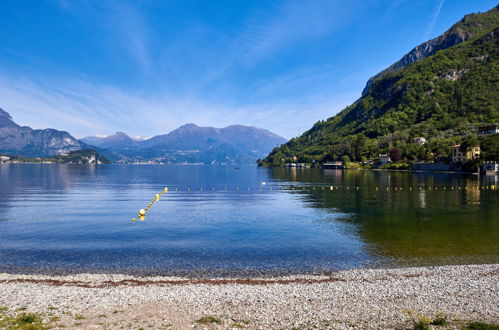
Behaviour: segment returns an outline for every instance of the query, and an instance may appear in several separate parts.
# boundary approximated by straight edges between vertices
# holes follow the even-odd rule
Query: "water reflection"
[[[348,220],[358,224],[358,235],[367,243],[370,250],[380,255],[391,257],[391,262],[415,264],[477,262],[499,262],[499,245],[496,240],[499,235],[499,195],[497,191],[477,189],[482,185],[489,185],[496,182],[496,177],[481,177],[439,173],[433,174],[392,172],[350,171],[336,171],[304,170],[291,174],[285,169],[272,169],[272,177],[279,182],[311,185],[316,184],[329,184],[344,187],[362,187],[357,191],[343,189],[332,191],[312,190],[300,191],[309,206],[333,210],[356,215]],[[402,187],[396,190],[385,187]]]

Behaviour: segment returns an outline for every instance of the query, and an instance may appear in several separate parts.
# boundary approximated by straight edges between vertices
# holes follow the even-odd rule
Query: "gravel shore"
[[[262,329],[287,328],[326,328],[330,329],[369,328],[406,328],[411,326],[411,318],[426,317],[431,318],[438,313],[445,314],[451,325],[467,321],[481,321],[499,324],[499,264],[390,269],[364,269],[335,272],[329,276],[296,276],[272,278],[234,279],[196,279],[173,277],[136,277],[121,275],[84,274],[59,276],[0,274],[0,308],[12,317],[21,313],[37,313],[43,316],[46,323],[56,327],[87,329],[96,328],[145,328],[257,328]]]

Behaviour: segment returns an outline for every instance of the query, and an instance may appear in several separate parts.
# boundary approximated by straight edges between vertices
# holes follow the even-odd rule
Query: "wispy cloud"
[[[188,30],[176,48],[167,50],[163,61],[168,61],[169,67],[176,71],[179,80],[183,80],[182,74],[178,72],[180,67],[193,66],[200,69],[196,72],[196,79],[188,80],[189,88],[192,92],[209,88],[223,86],[224,80],[235,72],[250,71],[272,63],[279,62],[281,57],[285,57],[293,52],[299,51],[299,47],[308,48],[341,29],[345,27],[363,8],[362,4],[345,0],[321,2],[312,0],[290,0],[268,8],[256,10],[250,13],[234,31],[217,31],[210,27],[200,25]],[[173,69],[171,64],[178,61],[181,65]],[[190,70],[183,70],[185,75],[190,75]],[[194,56],[198,61],[191,61]],[[211,44],[205,44],[209,39]],[[329,38],[328,43],[332,42]]]
[[[90,22],[94,26],[99,27],[102,32],[99,42],[105,48],[116,54],[121,58],[124,54],[129,56],[142,71],[146,75],[150,75],[153,71],[154,64],[150,49],[153,37],[153,31],[150,27],[146,15],[140,9],[131,2],[127,1],[110,0],[93,2],[89,1],[75,1],[69,2],[61,0],[58,6],[63,10]]]
[[[429,22],[421,40],[421,42],[426,42],[424,41],[430,40],[429,39],[438,19],[439,16],[442,8],[444,4],[445,0],[440,0],[435,11],[432,16]]]
[[[90,84],[76,80],[59,81],[56,86],[49,80],[36,81],[19,78],[11,79],[3,77],[0,81],[0,94],[2,98],[2,108],[10,113],[16,122],[36,128],[50,127],[68,131],[78,137],[89,135],[106,135],[120,130],[136,136],[148,136],[166,133],[188,122],[193,122],[199,125],[221,127],[233,124],[246,124],[270,129],[286,137],[292,137],[302,132],[319,119],[327,118],[354,100],[357,93],[338,94],[332,97],[323,95],[310,95],[298,101],[292,97],[271,102],[240,105],[229,102],[205,102],[198,99],[180,98],[170,95],[145,95],[135,94],[110,86]],[[292,119],[283,124],[282,118]]]
[[[238,49],[241,49],[240,60],[247,64],[251,64],[262,59],[271,57],[277,53],[284,51],[289,47],[301,42],[315,41],[341,28],[351,19],[358,9],[359,5],[354,2],[338,1],[321,2],[310,0],[296,0],[286,2],[275,10],[262,15],[250,17],[245,25],[242,35],[239,39]],[[240,47],[241,42],[244,46]]]

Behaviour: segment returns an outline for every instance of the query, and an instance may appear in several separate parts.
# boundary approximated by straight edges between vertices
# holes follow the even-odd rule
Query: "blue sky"
[[[497,2],[486,0],[347,0],[291,0],[287,1],[219,0],[108,1],[104,0],[0,0],[0,107],[10,113],[18,123],[36,128],[50,127],[68,131],[79,138],[88,135],[108,135],[121,130],[133,136],[149,136],[166,133],[185,123],[219,127],[235,124],[252,125],[268,129],[287,138],[299,135],[317,121],[329,118],[358,98],[368,78],[394,62],[415,46],[442,33],[467,13],[485,11],[495,6]]]

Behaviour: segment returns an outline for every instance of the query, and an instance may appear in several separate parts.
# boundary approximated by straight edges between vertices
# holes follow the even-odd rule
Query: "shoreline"
[[[41,316],[48,325],[57,328],[141,328],[251,328],[328,328],[347,329],[355,327],[364,328],[393,328],[410,326],[412,318],[431,317],[442,312],[452,325],[468,321],[480,321],[499,324],[499,264],[435,266],[429,267],[359,269],[336,271],[327,276],[309,275],[298,275],[258,278],[196,278],[153,276],[136,276],[113,274],[81,274],[57,276],[43,275],[25,275],[0,273],[0,306],[5,312],[14,315],[21,313],[35,313]]]

